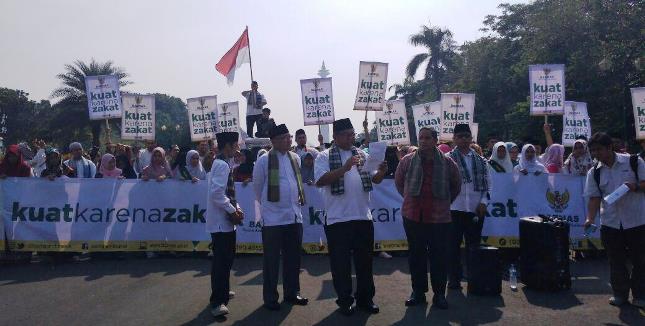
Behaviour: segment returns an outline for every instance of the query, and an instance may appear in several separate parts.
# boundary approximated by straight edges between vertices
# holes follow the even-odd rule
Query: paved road
[[[174,258],[110,260],[101,260],[53,265],[47,263],[0,266],[0,325],[206,325],[210,324],[223,325],[435,325],[461,324],[588,325],[611,324],[645,325],[645,312],[632,307],[620,309],[607,305],[610,289],[607,283],[608,269],[604,259],[572,262],[572,271],[574,278],[572,291],[557,293],[539,293],[521,287],[517,292],[511,292],[505,281],[501,297],[477,297],[454,291],[449,292],[450,310],[443,311],[424,306],[406,309],[403,302],[411,290],[406,258],[396,257],[390,260],[375,258],[376,300],[382,313],[370,316],[360,312],[348,318],[336,312],[335,298],[326,256],[304,256],[301,277],[302,294],[313,300],[308,307],[292,307],[284,305],[280,312],[270,312],[261,308],[261,256],[243,255],[235,260],[232,283],[237,296],[230,304],[231,313],[226,320],[215,320],[209,314],[207,303],[210,292],[209,261],[202,258]]]

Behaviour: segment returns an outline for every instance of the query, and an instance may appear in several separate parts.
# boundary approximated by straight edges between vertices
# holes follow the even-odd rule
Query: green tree
[[[93,121],[89,120],[89,115],[87,111],[87,101],[85,85],[85,76],[108,75],[114,75],[118,77],[121,88],[122,87],[132,83],[124,79],[130,76],[121,68],[114,65],[112,61],[102,62],[98,62],[92,59],[89,64],[77,59],[73,64],[66,64],[64,73],[56,75],[63,85],[52,92],[51,97],[59,100],[53,107],[60,110],[60,114],[52,121],[53,126],[63,126],[72,133],[80,135],[84,134],[84,130],[89,126],[90,128],[92,145],[100,145],[100,137],[102,126],[106,123],[103,121]]]

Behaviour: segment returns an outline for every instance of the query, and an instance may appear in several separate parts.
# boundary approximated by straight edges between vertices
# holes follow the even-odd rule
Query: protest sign
[[[385,109],[376,113],[376,119],[378,139],[379,142],[385,142],[390,145],[405,145],[410,144],[410,139],[406,111],[405,104],[405,100],[402,99],[396,100],[387,101]]]
[[[304,125],[314,125],[331,124],[334,120],[334,112],[332,86],[332,82],[331,78],[316,78],[312,79],[300,80],[302,97]]]
[[[565,76],[564,72],[565,68],[564,64],[548,64],[544,65],[529,65],[529,71],[530,93],[530,115],[534,116],[555,115],[560,115],[564,114],[565,91]]]
[[[238,102],[229,102],[227,103],[218,104],[217,115],[217,133],[226,132],[240,132],[239,119],[239,109]]]
[[[414,122],[416,130],[417,136],[422,128],[427,127],[433,129],[439,133],[441,130],[441,101],[434,101],[436,102],[431,102],[414,105],[412,107]]]
[[[645,87],[640,87],[638,88],[632,88],[631,91],[632,101],[634,116],[636,132],[636,139],[645,139]]]
[[[191,141],[196,142],[214,139],[217,128],[217,96],[203,96],[205,97],[191,98],[187,99],[187,110],[191,137]]]
[[[361,61],[359,68],[359,83],[355,102],[354,106],[354,110],[374,111],[382,111],[385,104],[385,95],[387,88],[388,63],[370,62]]]
[[[439,136],[439,140],[444,141],[451,141],[453,137],[453,129],[456,124],[467,124],[471,125],[473,123],[474,115],[475,94],[457,93],[441,93],[441,106],[442,118],[440,122],[441,124],[441,130]]]
[[[90,120],[98,120],[114,118],[119,118],[122,116],[121,103],[121,97],[119,89],[119,79],[114,75],[102,75],[98,76],[86,76],[85,79],[86,92],[88,103],[89,116]]]
[[[591,122],[588,114],[586,102],[578,102],[566,101],[565,104],[563,120],[563,128],[562,143],[564,146],[573,147],[575,140],[580,136],[585,136],[587,140],[591,138]]]
[[[155,140],[155,95],[145,95],[124,93],[122,96],[123,106],[123,110],[121,132],[121,138],[127,140]]]

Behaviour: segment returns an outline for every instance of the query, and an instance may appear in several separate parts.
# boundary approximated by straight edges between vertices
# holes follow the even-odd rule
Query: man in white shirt
[[[630,289],[633,297],[632,305],[645,309],[645,162],[636,155],[632,157],[627,154],[615,153],[611,137],[605,133],[595,133],[589,141],[589,148],[592,156],[599,161],[587,174],[585,189],[585,196],[589,199],[585,229],[594,224],[597,213],[600,210],[601,222],[600,234],[603,246],[606,250],[610,267],[610,282],[614,295],[609,299],[609,303],[616,306],[620,306],[628,302]],[[629,192],[612,204],[608,203],[602,198],[610,194],[623,185],[629,187]],[[626,260],[630,260],[633,267],[630,274]]]
[[[295,137],[296,145],[293,150],[300,158],[306,153],[311,153],[314,159],[318,156],[319,151],[312,147],[307,146],[307,135],[303,129],[296,130]]]
[[[377,173],[372,176],[372,171],[362,171],[363,166],[368,157],[363,151],[353,146],[355,139],[354,129],[349,119],[342,119],[333,122],[333,132],[334,144],[331,148],[320,153],[315,162],[314,172],[317,186],[321,188],[325,211],[325,232],[327,237],[331,270],[334,287],[338,297],[336,301],[342,314],[351,315],[356,310],[353,305],[355,298],[358,308],[371,313],[379,313],[379,308],[373,301],[375,290],[372,269],[372,261],[374,241],[374,228],[369,205],[373,183],[381,183],[387,169],[385,162],[381,163]],[[353,256],[357,282],[356,299],[352,294],[351,260]]]
[[[138,157],[135,161],[134,167],[137,174],[140,175],[142,174],[144,168],[150,165],[153,153],[154,150],[157,146],[156,142],[152,140],[146,140],[145,142],[146,148],[140,150]]]
[[[465,238],[466,253],[479,246],[488,202],[489,180],[486,160],[469,147],[472,141],[472,134],[468,124],[457,124],[454,129],[453,140],[456,146],[448,155],[453,159],[459,168],[462,179],[462,186],[459,194],[451,205],[452,230],[453,228],[449,268],[449,289],[461,289],[461,281],[463,274],[461,259],[461,243]]]
[[[235,185],[232,164],[235,152],[238,148],[239,132],[225,132],[216,134],[220,154],[213,162],[209,179],[206,218],[206,231],[211,234],[213,255],[212,259],[211,280],[212,293],[210,298],[211,314],[216,317],[230,313],[227,306],[229,299],[235,294],[230,289],[230,273],[235,255],[236,247],[236,225],[241,224],[244,216],[235,198]]]
[[[71,158],[63,163],[75,171],[74,175],[77,178],[94,178],[96,174],[96,165],[91,161],[83,157],[83,148],[81,144],[77,142],[74,142],[69,145],[69,149],[71,154]]]
[[[256,123],[262,116],[262,110],[263,106],[267,104],[267,102],[263,94],[258,92],[258,84],[256,81],[252,81],[251,87],[251,91],[243,91],[241,96],[245,97],[247,103],[246,120],[246,130],[248,138],[253,138],[253,127]]]
[[[279,295],[277,289],[279,278],[280,256],[282,253],[283,265],[283,285],[284,301],[296,305],[308,305],[308,299],[300,296],[299,272],[300,272],[303,229],[301,207],[305,203],[304,189],[300,172],[300,158],[294,153],[289,151],[291,144],[291,136],[286,126],[282,124],[273,128],[269,134],[273,148],[266,154],[257,159],[253,172],[253,180],[256,199],[261,205],[263,256],[263,293],[264,307],[270,310],[280,310],[280,305],[278,301]]]

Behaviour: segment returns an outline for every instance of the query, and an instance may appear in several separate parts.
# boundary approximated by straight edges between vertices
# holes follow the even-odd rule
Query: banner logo
[[[205,98],[201,97],[202,98],[199,98],[200,107],[203,108],[205,103]]]
[[[561,214],[568,206],[570,195],[568,189],[565,189],[564,194],[559,191],[552,191],[547,188],[546,197],[550,207],[556,212]]]

